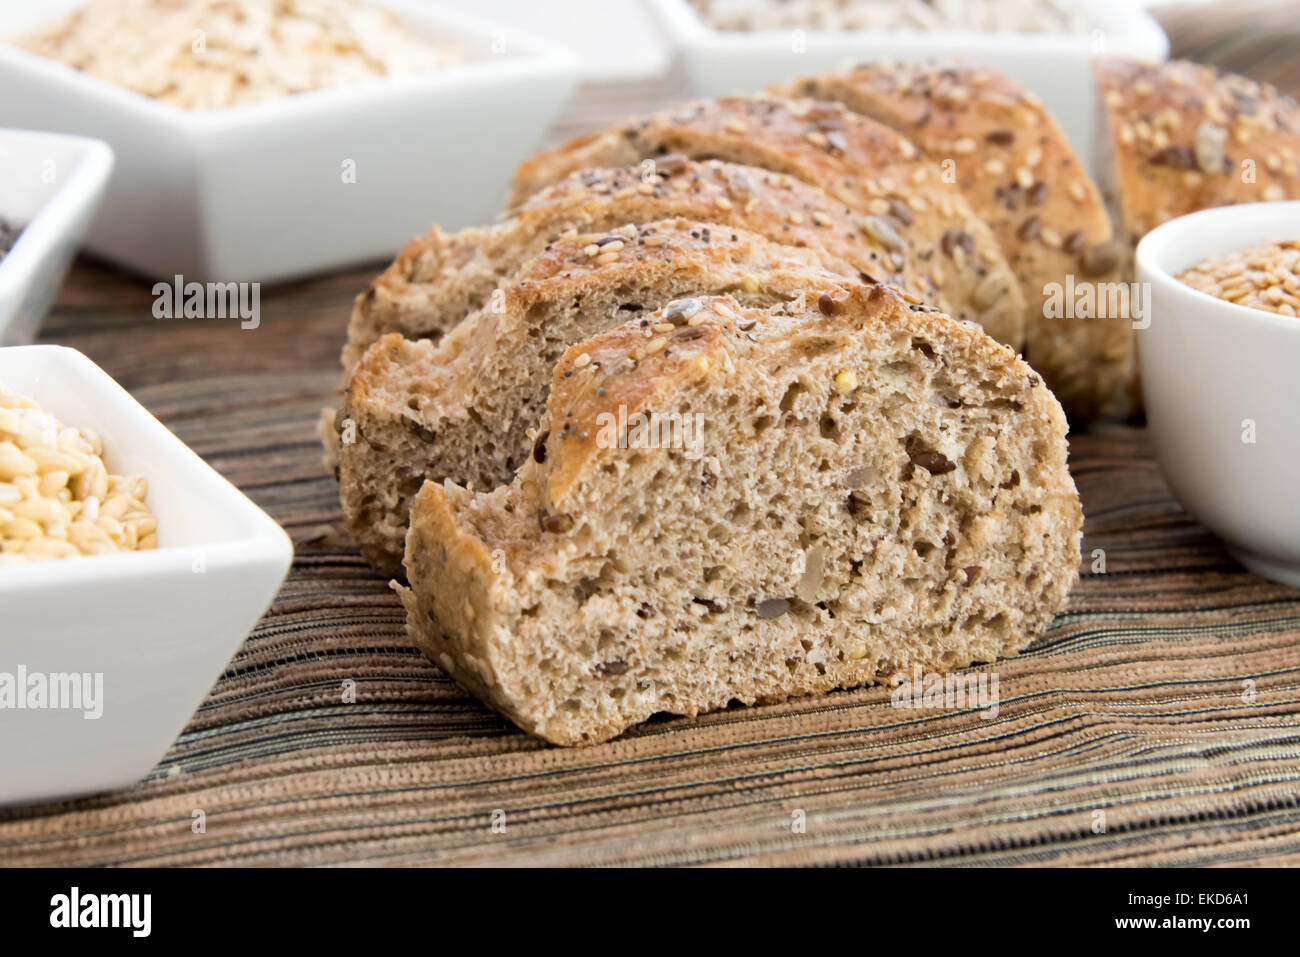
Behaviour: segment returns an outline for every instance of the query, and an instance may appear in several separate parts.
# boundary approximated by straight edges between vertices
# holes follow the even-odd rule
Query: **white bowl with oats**
[[[451,229],[490,218],[498,209],[514,165],[534,148],[575,85],[575,68],[568,52],[414,0],[237,0],[52,0],[38,4],[0,3],[0,89],[20,92],[0,98],[0,123],[95,136],[112,145],[118,160],[104,205],[87,238],[91,251],[156,281],[179,275],[195,281],[277,281],[384,257],[436,220]]]
[[[292,545],[278,525],[176,438],[106,374],[78,351],[53,345],[0,348],[0,478],[0,769],[0,805],[63,798],[126,786],[147,775],[177,736],[275,595],[292,561]]]
[[[0,128],[0,347],[31,341],[101,200],[113,163],[112,151],[102,142],[81,137]]]
[[[687,74],[694,95],[705,96],[752,92],[767,85],[848,63],[872,60],[921,61],[954,57],[998,68],[1041,98],[1081,157],[1091,157],[1094,148],[1095,86],[1090,60],[1099,55],[1158,61],[1168,58],[1168,38],[1148,12],[1134,4],[1112,0],[964,0],[960,3],[918,0],[650,0]]]
[[[1156,228],[1139,243],[1136,255],[1140,282],[1149,283],[1150,325],[1138,334],[1147,415],[1160,468],[1177,499],[1203,524],[1222,538],[1233,556],[1249,570],[1276,581],[1300,588],[1300,359],[1300,276],[1300,201],[1222,206],[1181,217]]]

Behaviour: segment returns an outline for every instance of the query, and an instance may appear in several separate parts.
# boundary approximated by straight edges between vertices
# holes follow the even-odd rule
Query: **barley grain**
[[[34,401],[0,388],[0,568],[31,562],[157,547],[157,522],[144,501],[149,487],[143,478],[110,475],[102,460],[103,442],[91,431],[68,428],[40,409]]]

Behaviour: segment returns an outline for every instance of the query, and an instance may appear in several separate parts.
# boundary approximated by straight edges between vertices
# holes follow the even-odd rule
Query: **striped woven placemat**
[[[1222,864],[1300,861],[1300,593],[1247,574],[1175,503],[1155,466],[1144,430],[1119,428],[1071,437],[1071,462],[1087,513],[1083,576],[1066,610],[1022,657],[997,663],[1000,701],[996,716],[971,709],[891,708],[889,688],[873,688],[685,719],[657,719],[604,746],[554,750],[527,737],[463,692],[412,649],[393,593],[332,530],[338,515],[335,483],[322,473],[312,426],[331,395],[349,302],[379,267],[263,292],[261,328],[251,333],[214,320],[155,320],[148,286],[93,263],[81,263],[70,278],[42,338],[81,349],[101,364],[178,435],[271,513],[296,538],[298,555],[288,583],[174,746],[147,780],[128,790],[63,804],[0,811],[0,864],[417,864],[1037,863]],[[650,100],[653,90],[587,96],[556,135]],[[343,703],[342,682],[355,680],[356,703]],[[205,813],[206,831],[191,829],[193,811]]]

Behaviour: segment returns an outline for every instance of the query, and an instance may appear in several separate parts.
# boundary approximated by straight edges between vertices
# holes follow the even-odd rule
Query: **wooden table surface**
[[[40,337],[87,353],[197,452],[281,522],[298,545],[293,571],[271,609],[157,770],[133,789],[74,802],[0,812],[0,864],[385,863],[1035,862],[1222,863],[1296,860],[1300,850],[1300,593],[1249,576],[1174,502],[1154,466],[1143,429],[1109,429],[1072,438],[1072,464],[1088,513],[1086,550],[1104,546],[1111,561],[1106,575],[1085,575],[1067,610],[1027,655],[1003,666],[1003,718],[995,728],[969,715],[936,714],[900,721],[881,688],[731,712],[695,720],[659,719],[608,745],[576,752],[544,748],[480,705],[421,658],[405,638],[400,605],[339,532],[336,484],[321,471],[313,424],[337,384],[338,356],[351,301],[384,263],[263,291],[261,328],[245,332],[228,320],[155,320],[149,284],[98,262],[81,259],[72,270]],[[1294,0],[1175,9],[1162,14],[1178,55],[1219,64],[1300,93],[1300,37]],[[586,88],[553,133],[555,139],[673,94],[674,86]],[[358,703],[340,705],[337,689],[343,676],[357,680]],[[499,838],[488,825],[495,808],[506,808],[511,825]],[[807,814],[808,833],[792,837],[788,821],[797,810]],[[1257,681],[1258,702],[1240,704],[1240,681]],[[194,808],[207,812],[207,832],[190,829]],[[1111,825],[1096,832],[1099,809]]]

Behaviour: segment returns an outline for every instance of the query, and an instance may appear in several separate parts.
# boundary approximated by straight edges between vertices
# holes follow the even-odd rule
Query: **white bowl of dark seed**
[[[1145,400],[1157,458],[1168,485],[1184,506],[1223,540],[1231,553],[1249,571],[1300,588],[1300,340],[1300,201],[1235,205],[1206,210],[1176,219],[1147,234],[1137,248],[1138,276],[1150,308],[1150,326],[1138,333]]]

